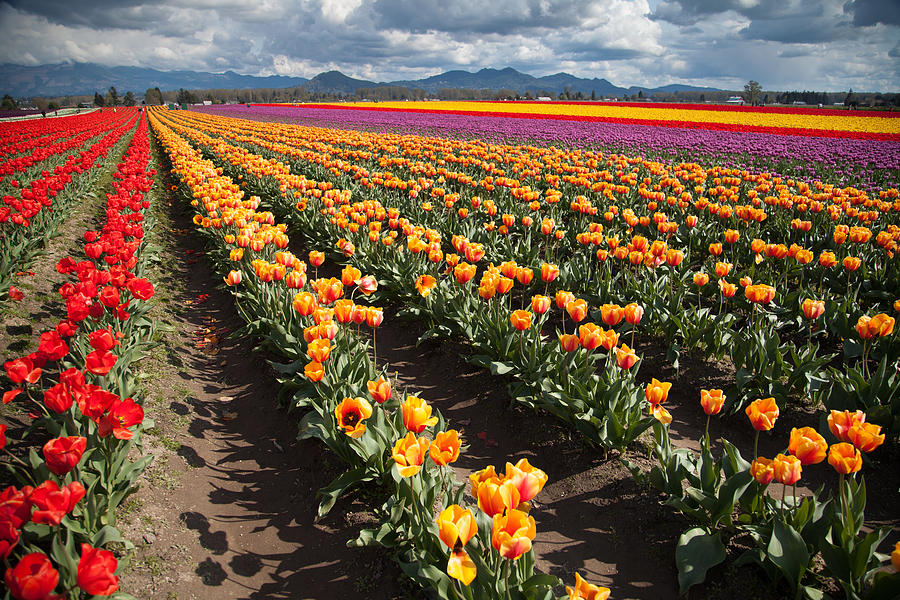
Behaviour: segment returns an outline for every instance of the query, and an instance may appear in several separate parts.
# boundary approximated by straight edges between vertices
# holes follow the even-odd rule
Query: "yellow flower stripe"
[[[628,119],[705,123],[741,126],[812,129],[900,135],[900,118],[874,116],[802,114],[793,114],[653,107],[630,104],[614,105],[606,103],[580,105],[576,104],[503,102],[414,102],[342,103],[336,107],[387,108],[405,110],[459,111],[505,113],[520,113],[597,118]]]

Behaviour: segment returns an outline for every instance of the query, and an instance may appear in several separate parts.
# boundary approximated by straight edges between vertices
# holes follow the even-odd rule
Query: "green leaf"
[[[792,588],[796,589],[807,569],[810,558],[806,545],[800,535],[794,528],[779,521],[776,521],[767,549],[768,558],[779,568],[791,584]]]
[[[712,534],[699,527],[695,527],[683,533],[679,539],[675,554],[680,592],[683,596],[693,585],[704,582],[708,570],[724,561],[726,557],[725,547],[718,534]]]

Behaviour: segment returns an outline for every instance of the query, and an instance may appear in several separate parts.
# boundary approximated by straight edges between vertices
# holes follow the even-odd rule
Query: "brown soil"
[[[155,193],[157,226],[151,240],[162,248],[159,261],[149,275],[157,289],[153,313],[163,327],[157,348],[138,365],[146,386],[145,409],[156,425],[146,436],[144,449],[156,457],[142,478],[139,491],[120,508],[120,528],[138,547],[123,553],[122,589],[141,599],[272,598],[364,598],[374,600],[424,596],[407,582],[385,551],[348,548],[345,543],[372,521],[372,500],[365,493],[341,500],[326,519],[316,521],[317,491],[339,473],[340,465],[317,441],[296,441],[298,415],[278,406],[275,376],[249,339],[227,337],[241,326],[229,294],[218,285],[188,216],[164,191]],[[460,480],[476,469],[525,458],[548,473],[550,481],[535,501],[537,568],[572,583],[576,571],[592,582],[612,588],[612,598],[674,599],[678,596],[674,554],[677,537],[691,524],[660,502],[656,492],[640,487],[614,456],[606,457],[552,418],[510,405],[503,380],[463,361],[464,345],[431,342],[415,347],[420,325],[401,322],[390,310],[377,335],[379,360],[387,360],[403,385],[433,403],[463,435],[468,445],[456,466]],[[676,444],[696,447],[706,421],[698,402],[700,388],[727,387],[731,366],[686,356],[678,379],[646,339],[637,349],[646,356],[640,377],[675,381],[667,408],[673,413],[672,436]],[[771,588],[761,573],[751,567],[735,568],[726,564],[711,571],[707,583],[692,590],[689,598],[781,597],[785,590]],[[866,470],[885,475],[869,482],[869,519],[899,527],[891,508],[896,505],[900,474],[896,468],[897,448],[884,448],[874,455],[876,464]],[[27,334],[14,328],[30,326],[34,340],[51,315],[35,305],[33,314],[5,324],[1,347],[7,359],[26,351],[9,345]],[[724,435],[749,456],[754,436],[743,415],[713,419],[709,430],[714,439]],[[807,425],[810,412],[790,410],[760,442],[761,454],[772,456],[782,449],[791,426]],[[33,278],[50,291],[58,248],[36,266],[44,275]],[[803,481],[832,482],[827,464],[805,470]],[[650,468],[645,451],[639,446],[629,452],[629,460]],[[87,226],[71,221],[68,243]],[[163,178],[158,191],[172,184]]]

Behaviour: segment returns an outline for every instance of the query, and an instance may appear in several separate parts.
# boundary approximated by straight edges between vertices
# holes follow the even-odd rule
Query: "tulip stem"
[[[709,430],[709,426],[711,417],[708,413],[707,418],[705,430],[705,437],[707,448],[711,447],[710,446]]]
[[[506,594],[507,599],[511,600],[511,596],[509,588],[509,566],[511,561],[507,559],[504,565],[504,586]]]
[[[760,433],[760,431],[756,430],[755,438],[754,443],[753,457],[758,459],[758,441]]]

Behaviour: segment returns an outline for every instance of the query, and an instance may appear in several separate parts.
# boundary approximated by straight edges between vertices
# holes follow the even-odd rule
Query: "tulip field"
[[[871,599],[900,596],[900,518],[867,519],[867,498],[897,498],[895,460],[900,433],[900,257],[900,123],[892,113],[581,103],[427,103],[244,105],[97,112],[62,119],[0,124],[0,305],[21,301],[19,282],[95,180],[93,168],[113,172],[102,218],[55,267],[63,320],[42,334],[35,353],[5,357],[4,402],[31,411],[32,427],[4,456],[15,483],[0,493],[0,546],[10,598],[132,596],[118,585],[119,561],[130,544],[117,527],[117,508],[134,492],[151,457],[141,454],[143,433],[155,424],[143,411],[145,390],[133,371],[158,338],[155,321],[145,316],[155,291],[146,266],[158,250],[143,238],[156,224],[147,209],[151,187],[188,212],[215,282],[229,294],[242,325],[232,336],[253,340],[280,385],[277,397],[258,400],[280,405],[298,425],[298,440],[315,440],[341,467],[318,493],[318,518],[340,511],[348,498],[365,498],[374,516],[347,544],[378,549],[397,563],[412,597],[459,599],[625,598],[613,583],[572,564],[566,573],[542,571],[541,514],[552,478],[536,453],[514,456],[467,471],[457,465],[473,444],[464,420],[448,418],[427,390],[400,383],[380,335],[387,319],[401,322],[422,344],[451,345],[506,394],[508,409],[553,419],[584,455],[621,466],[642,494],[657,501],[681,529],[660,560],[674,566],[669,596],[706,597],[724,568],[746,570],[779,597]],[[688,363],[719,372],[722,389],[707,389],[684,375]],[[669,396],[691,397],[692,417],[681,417]],[[627,547],[619,554],[649,556],[647,548]],[[578,543],[590,544],[591,529],[585,524]],[[673,421],[696,421],[676,433]]]

